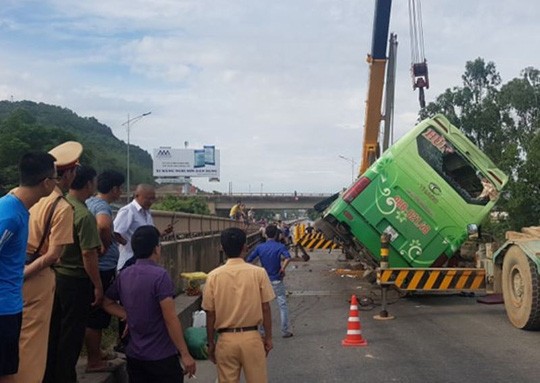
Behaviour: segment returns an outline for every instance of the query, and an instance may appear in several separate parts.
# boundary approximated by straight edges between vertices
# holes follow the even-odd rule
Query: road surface
[[[290,292],[289,300],[294,337],[287,339],[279,338],[279,311],[273,303],[274,348],[269,357],[269,382],[297,383],[310,382],[479,382],[538,382],[540,374],[540,332],[527,332],[513,328],[507,320],[503,305],[487,305],[476,303],[476,297],[453,295],[423,296],[400,298],[394,293],[389,298],[394,302],[388,309],[397,319],[390,321],[377,321],[372,318],[381,307],[368,305],[360,314],[363,335],[369,346],[358,348],[345,348],[340,344],[346,335],[350,296],[355,293],[367,305],[372,298],[377,304],[379,291],[356,279],[337,275],[334,269],[347,267],[346,263],[336,261],[337,253],[329,254],[325,251],[315,251],[308,262],[291,262],[285,281]]]

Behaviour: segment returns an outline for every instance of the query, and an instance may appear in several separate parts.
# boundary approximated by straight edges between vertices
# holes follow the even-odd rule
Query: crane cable
[[[421,109],[426,107],[424,88],[429,90],[429,85],[428,68],[424,53],[424,44],[423,29],[421,13],[421,5],[420,0],[409,0],[409,20],[411,47],[411,69],[413,89],[419,89],[419,101]]]
[[[411,44],[411,58],[412,64],[424,62],[425,58],[424,49],[424,44],[423,29],[421,13],[421,4],[420,0],[409,0],[409,28]]]

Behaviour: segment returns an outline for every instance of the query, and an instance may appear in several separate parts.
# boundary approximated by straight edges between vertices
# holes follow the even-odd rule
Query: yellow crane
[[[380,124],[384,117],[389,121],[390,105],[392,101],[387,101],[386,116],[382,114],[382,105],[386,72],[388,61],[387,52],[388,34],[392,0],[376,0],[371,51],[367,57],[369,68],[369,76],[364,125],[364,136],[362,157],[358,174],[363,174],[368,167],[375,162],[381,153],[379,140],[380,134]],[[409,13],[411,44],[411,54],[412,60],[411,71],[413,78],[413,89],[420,89],[420,106],[425,107],[424,94],[424,88],[429,88],[429,83],[427,67],[427,63],[424,57],[422,24],[420,4],[419,0],[409,0]]]

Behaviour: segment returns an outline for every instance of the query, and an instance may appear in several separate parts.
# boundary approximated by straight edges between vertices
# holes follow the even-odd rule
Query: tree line
[[[112,169],[126,173],[126,144],[114,136],[110,128],[100,123],[94,117],[84,118],[65,108],[29,101],[14,102],[0,101],[0,195],[4,194],[18,184],[18,160],[25,152],[42,150],[46,152],[64,141],[75,140],[83,145],[84,149],[80,162],[94,167],[99,172],[108,169]],[[132,185],[143,183],[153,184],[152,167],[152,158],[147,152],[136,146],[130,146],[130,176],[133,181]],[[169,197],[155,204],[152,208],[160,210],[177,211],[199,214],[209,214],[209,210],[204,200],[198,197],[191,197],[183,199],[175,197]]]
[[[94,117],[86,118],[80,117],[68,109],[30,101],[10,102],[0,100],[0,193],[3,194],[18,184],[17,163],[19,158],[27,151],[49,150],[61,143],[70,140],[79,141],[85,148],[80,162],[93,166],[99,172],[106,169],[112,169],[126,173],[126,155],[127,147],[125,143],[114,136],[110,128],[100,123]],[[136,146],[131,145],[130,150],[130,176],[134,183],[153,183],[152,170],[152,158],[147,152]]]

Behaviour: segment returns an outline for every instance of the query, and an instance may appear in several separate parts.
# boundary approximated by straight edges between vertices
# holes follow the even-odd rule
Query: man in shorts
[[[104,292],[112,283],[116,275],[116,271],[119,255],[118,241],[114,232],[111,204],[120,198],[124,181],[124,175],[114,170],[107,170],[98,175],[97,182],[98,194],[86,200],[87,207],[96,218],[98,230],[102,245],[99,256],[99,270]],[[88,361],[86,372],[104,372],[115,368],[115,366],[107,361],[116,357],[116,353],[111,351],[105,352],[101,350],[102,331],[109,327],[111,316],[99,307],[93,307],[90,312],[85,336],[85,340],[88,356]]]

